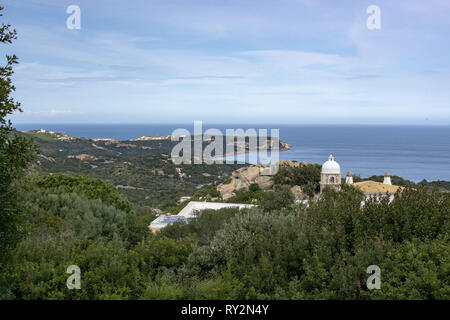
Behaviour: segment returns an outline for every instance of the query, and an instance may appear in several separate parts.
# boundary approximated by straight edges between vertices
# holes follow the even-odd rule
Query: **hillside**
[[[42,130],[34,130],[20,133],[34,140],[39,146],[39,153],[34,163],[34,167],[45,173],[61,173],[80,174],[102,179],[114,185],[119,191],[135,204],[159,207],[174,205],[181,196],[193,195],[196,190],[204,187],[209,188],[220,184],[230,177],[232,172],[244,166],[235,164],[229,165],[189,165],[185,164],[175,165],[170,159],[171,150],[179,142],[172,142],[169,137],[142,137],[138,139],[121,141],[109,139],[89,139],[70,136],[54,132]],[[289,149],[289,145],[280,141],[280,150]],[[250,151],[247,140],[244,149]],[[203,142],[204,147],[209,142]],[[237,141],[234,146],[237,151]]]

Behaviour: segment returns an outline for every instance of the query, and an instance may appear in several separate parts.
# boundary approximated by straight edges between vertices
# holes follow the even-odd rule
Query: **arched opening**
[[[335,182],[335,177],[334,176],[330,176],[329,179],[329,183],[334,184]]]

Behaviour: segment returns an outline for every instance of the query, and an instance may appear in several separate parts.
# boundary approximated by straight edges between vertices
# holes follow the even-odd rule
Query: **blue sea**
[[[339,163],[343,175],[347,170],[365,177],[373,175],[383,175],[387,170],[392,174],[417,182],[425,179],[429,181],[438,180],[445,180],[450,181],[450,126],[391,126],[369,125],[251,125],[204,124],[202,129],[215,128],[220,129],[225,135],[225,129],[270,129],[279,129],[281,139],[291,145],[292,149],[281,153],[279,158],[323,164],[331,153]],[[193,134],[193,124],[20,124],[15,126],[19,130],[45,129],[79,137],[92,138],[110,138],[120,140],[136,139],[141,136],[165,136],[171,134],[176,128],[186,128]]]

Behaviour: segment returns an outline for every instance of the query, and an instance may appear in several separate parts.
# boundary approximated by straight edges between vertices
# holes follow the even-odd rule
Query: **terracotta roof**
[[[383,194],[387,192],[390,193],[394,193],[399,189],[403,189],[403,187],[393,185],[389,185],[369,180],[370,181],[365,181],[354,183],[354,186],[358,188],[364,192],[366,194]]]

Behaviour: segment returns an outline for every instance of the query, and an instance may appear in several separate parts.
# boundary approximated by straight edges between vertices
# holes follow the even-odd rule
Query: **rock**
[[[299,162],[292,160],[279,160],[279,166],[299,167],[303,167],[309,165],[309,163],[304,161],[300,162]]]
[[[291,191],[294,196],[295,200],[307,200],[309,197],[305,194],[300,186],[296,185],[291,188]]]
[[[280,167],[274,166],[269,166],[261,168],[260,169],[260,175],[263,176],[272,176],[276,174],[278,172],[279,168]]]
[[[242,172],[242,173],[241,177],[245,178],[249,183],[250,184],[259,176],[260,172],[260,168],[255,166],[256,167],[251,166],[247,168],[249,169],[247,170]]]
[[[291,149],[292,147],[292,146],[285,142],[280,140],[279,142],[280,144],[280,151],[286,151]]]
[[[68,155],[67,158],[72,158],[77,159],[83,161],[89,160],[94,161],[99,160],[96,157],[88,154],[80,154],[78,155]]]
[[[273,179],[269,176],[260,176],[256,178],[255,183],[257,183],[262,190],[270,190],[273,188],[274,184]]]
[[[37,156],[42,158],[50,162],[56,162],[56,161],[53,157],[47,156],[40,154],[37,155]]]
[[[126,185],[116,185],[116,188],[121,189],[139,190],[146,190],[143,188],[137,187]]]
[[[233,172],[231,178],[231,182],[227,184],[218,185],[217,189],[221,194],[223,199],[226,200],[234,196],[236,191],[244,188],[248,188],[252,184],[257,184],[263,190],[269,190],[273,188],[273,184],[272,176],[264,176],[263,173],[270,167],[263,165],[253,165],[241,168]]]
[[[217,189],[221,194],[223,199],[226,200],[234,196],[236,191],[244,188],[248,188],[251,184],[257,184],[263,191],[272,190],[274,185],[273,178],[273,167],[266,165],[252,165],[238,169],[231,174],[231,182],[227,184],[218,185]],[[280,160],[278,164],[280,166],[301,167],[309,164],[306,162],[301,162],[286,160]],[[295,194],[301,199],[307,199],[307,197],[299,186],[295,186],[293,192]]]

